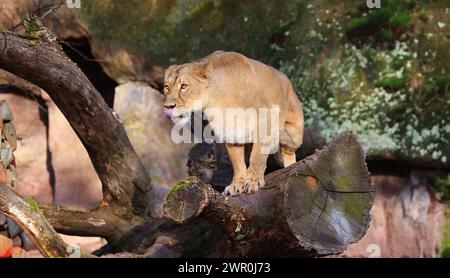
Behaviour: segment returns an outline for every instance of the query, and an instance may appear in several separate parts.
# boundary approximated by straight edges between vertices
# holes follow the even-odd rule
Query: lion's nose
[[[164,107],[168,109],[172,109],[176,107],[176,104],[164,104]]]

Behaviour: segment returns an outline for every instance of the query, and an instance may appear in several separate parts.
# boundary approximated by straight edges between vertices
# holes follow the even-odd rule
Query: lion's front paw
[[[254,193],[260,189],[260,188],[265,186],[265,183],[263,175],[262,177],[250,177],[248,178],[245,186],[244,187],[244,192],[250,194]]]
[[[243,184],[233,183],[226,187],[223,193],[223,195],[228,196],[235,196],[243,192],[245,183]]]

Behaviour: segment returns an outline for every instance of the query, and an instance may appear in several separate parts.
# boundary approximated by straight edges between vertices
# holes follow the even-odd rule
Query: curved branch
[[[132,146],[119,119],[115,117],[99,93],[78,67],[64,54],[59,45],[52,41],[50,33],[46,33],[37,41],[30,41],[8,32],[2,31],[0,38],[0,46],[4,51],[0,58],[0,68],[20,77],[38,86],[47,92],[67,119],[87,150],[93,164],[103,185],[105,196],[105,201],[109,203],[115,202],[131,209],[134,213],[142,214],[152,199],[151,192],[151,180],[143,165]]]
[[[11,219],[21,227],[27,234],[43,256],[52,258],[53,257],[70,257],[74,255],[70,252],[71,248],[66,244],[53,228],[49,222],[34,204],[30,204],[13,192],[11,188],[0,183],[0,211]],[[92,255],[81,253],[81,257],[93,257]]]
[[[42,89],[12,74],[4,70],[0,69],[0,89],[8,89],[17,90],[22,92],[28,96],[30,98],[43,98]]]
[[[130,227],[142,224],[143,220],[142,218],[133,216],[129,219],[125,219],[117,216],[113,211],[112,206],[104,207],[100,207],[90,210],[67,208],[57,205],[39,205],[40,209],[51,225],[60,233],[79,236],[92,236],[105,238],[110,242],[114,242],[115,238],[119,237],[127,231]]]

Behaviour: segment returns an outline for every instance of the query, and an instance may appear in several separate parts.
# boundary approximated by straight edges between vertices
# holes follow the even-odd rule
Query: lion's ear
[[[209,80],[211,72],[211,64],[208,62],[203,62],[199,63],[194,66],[193,73],[199,78],[204,81]]]

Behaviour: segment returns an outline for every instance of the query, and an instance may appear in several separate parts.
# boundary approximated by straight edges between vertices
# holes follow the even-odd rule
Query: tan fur
[[[295,163],[295,151],[301,144],[303,139],[304,125],[302,106],[289,80],[284,74],[273,68],[255,60],[246,57],[238,53],[217,51],[206,57],[188,64],[170,66],[167,70],[165,76],[165,107],[174,107],[175,115],[184,109],[194,111],[194,101],[202,101],[201,109],[206,112],[208,108],[216,108],[224,112],[228,108],[266,108],[279,107],[280,111],[279,116],[279,149],[276,158],[286,167]],[[234,169],[233,181],[225,190],[226,194],[235,195],[241,192],[250,193],[254,192],[264,185],[264,174],[268,154],[259,151],[270,143],[258,142],[251,136],[246,133],[242,142],[232,142],[225,140],[225,145]],[[248,143],[253,143],[249,166],[246,167],[244,157],[244,144]],[[247,132],[255,135],[258,131],[258,124],[251,126]],[[230,132],[224,128],[223,132],[217,130],[217,134],[222,134],[225,139]],[[214,131],[216,122],[213,118],[209,118],[205,113]],[[181,84],[186,84],[187,88],[182,91]]]

